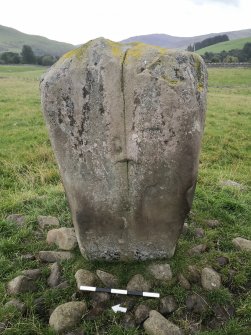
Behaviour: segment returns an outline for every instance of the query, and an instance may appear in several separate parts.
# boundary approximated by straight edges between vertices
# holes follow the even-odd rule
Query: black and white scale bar
[[[134,291],[126,290],[107,288],[102,288],[87,286],[80,286],[80,290],[86,291],[99,292],[104,292],[114,294],[127,295],[138,296],[155,298],[159,298],[161,294],[152,292]]]

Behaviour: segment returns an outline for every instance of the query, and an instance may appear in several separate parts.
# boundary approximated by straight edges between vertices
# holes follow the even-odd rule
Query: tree
[[[55,62],[55,60],[53,56],[49,55],[46,55],[42,57],[42,65],[45,66],[50,66],[54,64]]]
[[[217,35],[213,37],[202,40],[201,42],[197,42],[193,45],[189,45],[187,49],[188,51],[192,51],[201,49],[206,47],[212,45],[222,42],[227,41],[229,41],[229,37],[225,34],[226,35]]]
[[[36,58],[32,49],[29,45],[23,45],[21,55],[22,59],[22,63],[29,64],[35,64],[36,62]]]
[[[228,63],[238,63],[239,61],[238,57],[229,55],[227,55],[225,59],[224,58],[223,62]]]
[[[243,48],[243,52],[244,56],[245,57],[247,61],[251,60],[251,43],[246,43]]]
[[[20,57],[21,56],[17,53],[11,52],[5,52],[1,54],[1,57],[0,57],[4,64],[19,64],[21,60]]]

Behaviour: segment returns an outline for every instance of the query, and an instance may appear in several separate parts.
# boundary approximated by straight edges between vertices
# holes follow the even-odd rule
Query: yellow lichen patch
[[[151,51],[154,51],[162,55],[167,53],[167,49],[156,46],[147,45],[143,43],[139,43],[135,42],[128,45],[131,47],[128,49],[127,56],[126,62],[130,57],[134,58],[139,59],[144,55]]]
[[[201,83],[200,82],[197,86],[197,90],[198,92],[202,92],[204,89],[204,85]]]
[[[123,55],[122,45],[118,43],[108,40],[106,40],[107,44],[111,49],[111,51],[114,57],[122,57]]]
[[[90,43],[93,41],[89,41],[89,42],[83,45],[78,48],[72,50],[63,55],[59,60],[59,61],[62,60],[68,59],[74,57],[74,56],[78,58],[79,59],[81,58],[86,51],[90,45]]]
[[[195,63],[195,67],[198,79],[200,80],[201,76],[202,68],[202,59],[198,54],[194,53],[192,55]]]

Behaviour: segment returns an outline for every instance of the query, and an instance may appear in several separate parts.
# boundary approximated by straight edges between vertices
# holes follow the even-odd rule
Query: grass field
[[[224,50],[227,51],[229,51],[233,49],[242,49],[246,43],[251,43],[251,37],[247,37],[249,38],[244,38],[233,40],[228,41],[215,44],[201,49],[196,51],[198,54],[203,55],[207,52],[219,53]]]
[[[196,265],[200,270],[205,266],[214,266],[222,277],[223,285],[221,289],[211,292],[204,291],[200,285],[194,284],[191,291],[183,289],[175,280],[165,285],[155,284],[154,290],[164,295],[171,294],[176,298],[179,308],[168,318],[182,328],[186,334],[192,334],[191,323],[202,324],[196,334],[205,335],[249,335],[251,324],[251,257],[247,252],[236,251],[231,241],[235,237],[239,236],[251,239],[251,196],[250,192],[251,136],[250,108],[251,104],[251,69],[209,69],[208,111],[201,155],[198,182],[192,212],[188,220],[189,232],[180,239],[175,256],[169,261],[175,277],[178,273],[186,274],[188,265]],[[54,249],[45,244],[45,237],[36,237],[38,215],[52,215],[58,217],[62,226],[71,226],[71,220],[64,193],[40,109],[39,78],[45,69],[33,66],[0,66],[0,173],[1,177],[0,217],[0,323],[6,323],[6,329],[1,332],[5,335],[50,335],[54,334],[46,322],[40,320],[34,308],[34,298],[43,297],[47,308],[52,309],[64,302],[71,301],[71,296],[76,290],[74,274],[80,268],[91,270],[101,269],[115,274],[119,277],[120,287],[125,287],[131,276],[137,273],[145,274],[146,266],[150,263],[113,263],[89,262],[83,259],[77,250],[74,260],[63,262],[63,275],[70,285],[67,289],[52,289],[47,287],[46,281],[49,271],[48,266],[36,260],[29,261],[20,257],[24,254]],[[19,294],[18,298],[27,304],[27,313],[23,315],[12,308],[3,306],[10,299],[5,290],[6,283],[21,273],[24,269],[42,267],[42,276],[38,283],[38,291],[32,294],[28,293]],[[87,334],[132,335],[146,334],[141,328],[126,330],[121,324],[123,317],[107,309],[102,316],[93,321],[82,320],[81,327]],[[185,305],[186,298],[192,291],[206,299],[208,310],[200,315],[192,315],[187,312]],[[235,310],[234,316],[228,320],[220,327],[209,326],[214,315],[216,304],[224,307],[231,305]],[[27,219],[26,225],[21,228],[5,220],[10,213],[20,213],[25,215]],[[209,251],[196,256],[188,256],[187,252],[192,246],[206,242]],[[230,179],[242,184],[243,189],[222,186],[221,181]],[[217,219],[220,223],[219,227],[212,229],[205,224],[205,219]],[[227,256],[230,263],[223,267],[218,267],[216,259],[220,256]],[[201,238],[195,237],[194,230],[201,226],[205,232],[205,236]],[[157,301],[143,300],[154,309]]]

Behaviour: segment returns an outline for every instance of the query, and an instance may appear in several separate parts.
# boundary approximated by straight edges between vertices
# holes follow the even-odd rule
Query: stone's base
[[[125,239],[119,238],[121,237],[116,238],[116,232],[111,236],[103,235],[95,233],[86,232],[86,235],[81,234],[82,238],[79,242],[80,250],[83,256],[91,260],[95,260],[102,259],[107,261],[118,260],[124,261],[133,260],[163,259],[167,258],[171,258],[174,254],[176,246],[176,239],[170,241],[168,233],[160,235],[158,233],[153,237],[146,240],[142,240],[143,232],[141,236],[134,235],[133,237],[128,237]]]
[[[171,257],[183,226],[185,218],[191,207],[196,182],[199,151],[204,124],[207,81],[206,67],[199,55],[180,51],[172,50],[136,43],[126,45],[112,42],[101,38],[89,42],[81,47],[63,56],[45,75],[41,82],[42,104],[52,143],[71,210],[77,238],[82,254],[89,259],[121,260],[134,259],[140,260]]]

